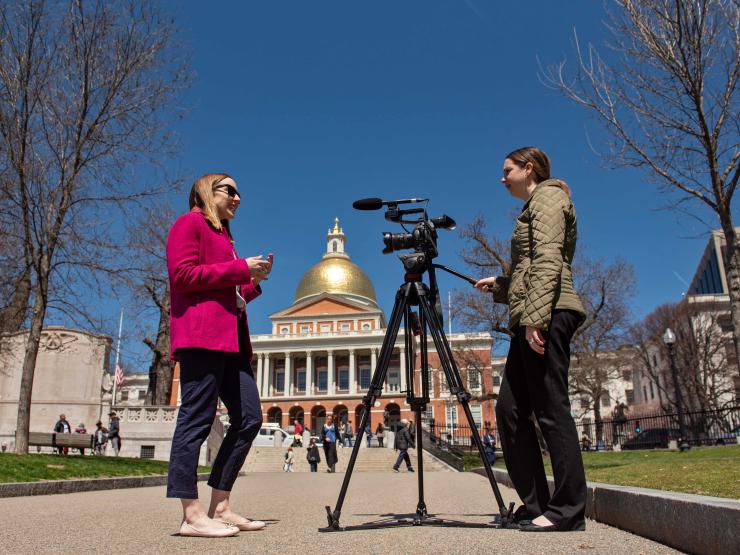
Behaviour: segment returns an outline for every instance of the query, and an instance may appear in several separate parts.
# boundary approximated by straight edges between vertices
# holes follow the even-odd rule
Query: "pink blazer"
[[[236,286],[241,286],[241,294],[248,303],[262,292],[252,284],[249,269],[245,259],[238,258],[225,229],[219,231],[212,227],[197,207],[178,218],[169,232],[166,249],[170,288],[171,309],[170,314],[170,354],[172,359],[177,360],[177,350],[181,348],[199,348],[232,353],[239,352],[237,318]],[[251,343],[246,347],[250,361],[252,354]]]

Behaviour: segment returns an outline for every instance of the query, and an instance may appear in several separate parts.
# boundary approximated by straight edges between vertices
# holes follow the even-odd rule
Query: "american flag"
[[[123,384],[124,380],[124,373],[122,368],[119,363],[116,365],[115,374],[115,379],[116,385],[120,386]]]

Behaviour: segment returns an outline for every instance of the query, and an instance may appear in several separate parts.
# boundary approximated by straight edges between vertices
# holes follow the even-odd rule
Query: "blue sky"
[[[167,166],[192,180],[204,173],[223,170],[234,176],[245,197],[233,226],[239,255],[276,253],[275,269],[262,297],[249,305],[252,333],[269,332],[269,315],[291,304],[300,277],[324,252],[326,231],[338,216],[348,239],[347,250],[373,281],[381,304],[388,314],[403,272],[394,255],[382,255],[381,231],[402,231],[383,220],[382,212],[358,212],[350,208],[353,200],[364,197],[429,197],[431,214],[447,213],[464,225],[481,212],[488,218],[490,231],[508,239],[519,201],[509,197],[499,182],[504,154],[520,146],[537,145],[550,155],[554,175],[565,179],[572,188],[579,218],[579,249],[593,257],[624,258],[635,266],[638,290],[632,306],[637,319],[663,303],[679,301],[686,287],[677,276],[690,282],[707,240],[708,228],[693,219],[660,209],[670,201],[641,172],[607,169],[594,149],[605,149],[601,127],[584,111],[540,83],[537,58],[545,65],[573,57],[573,28],[582,40],[602,44],[607,37],[602,2],[582,0],[513,2],[436,0],[432,1],[320,2],[174,2],[170,4],[192,58],[196,79],[181,101],[191,112],[176,128],[184,148]],[[440,262],[459,268],[458,252],[463,245],[456,232],[440,233]],[[440,278],[442,292],[465,285],[453,278]],[[187,194],[171,199],[177,210],[187,210]]]

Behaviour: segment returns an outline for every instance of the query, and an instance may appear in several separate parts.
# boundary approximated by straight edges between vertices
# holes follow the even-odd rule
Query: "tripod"
[[[465,388],[441,323],[441,317],[435,310],[436,301],[439,297],[433,267],[438,267],[469,280],[443,266],[429,264],[431,290],[422,280],[423,273],[406,273],[404,282],[397,291],[389,323],[367,395],[363,399],[364,410],[358,429],[362,431],[354,445],[334,512],[326,505],[328,525],[325,531],[340,530],[340,515],[360,446],[365,434],[372,408],[377,398],[381,396],[393,350],[403,319],[406,350],[406,399],[414,414],[417,436],[417,454],[418,500],[415,516],[412,521],[397,521],[398,524],[420,525],[425,524],[446,525],[439,519],[429,517],[424,497],[423,454],[422,449],[421,416],[430,400],[428,387],[427,330],[431,333],[450,391],[462,406],[471,430],[472,437],[479,453],[498,506],[500,516],[498,522],[501,528],[513,524],[513,503],[506,507],[484,450],[484,446],[469,407],[470,394]],[[415,335],[419,336],[421,363],[421,395],[417,397],[414,386],[415,362]],[[413,310],[418,306],[418,314]]]

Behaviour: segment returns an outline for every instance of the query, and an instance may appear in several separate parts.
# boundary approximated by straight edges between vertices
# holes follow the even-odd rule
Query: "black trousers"
[[[323,448],[325,455],[325,459],[329,470],[334,471],[335,469],[335,465],[338,459],[337,454],[336,445],[336,441],[325,441],[323,444]]]
[[[564,530],[585,530],[586,484],[578,437],[568,395],[568,373],[570,358],[570,341],[581,320],[581,316],[574,311],[554,310],[552,316],[550,331],[542,333],[546,339],[545,354],[540,355],[531,349],[526,340],[524,326],[515,326],[496,408],[498,428],[507,469],[517,492],[531,517],[543,515]],[[536,418],[550,453],[555,485],[554,493],[550,495],[534,423],[530,418],[533,412]]]
[[[259,432],[262,422],[262,414],[258,390],[249,361],[246,356],[203,349],[180,349],[178,353],[180,358],[182,401],[173,438],[168,475],[167,497],[198,499],[196,475],[198,459],[201,445],[207,439],[216,413],[217,401],[219,396],[228,410],[230,425],[212,467],[208,483],[213,488],[230,491],[243,465],[254,439]]]

